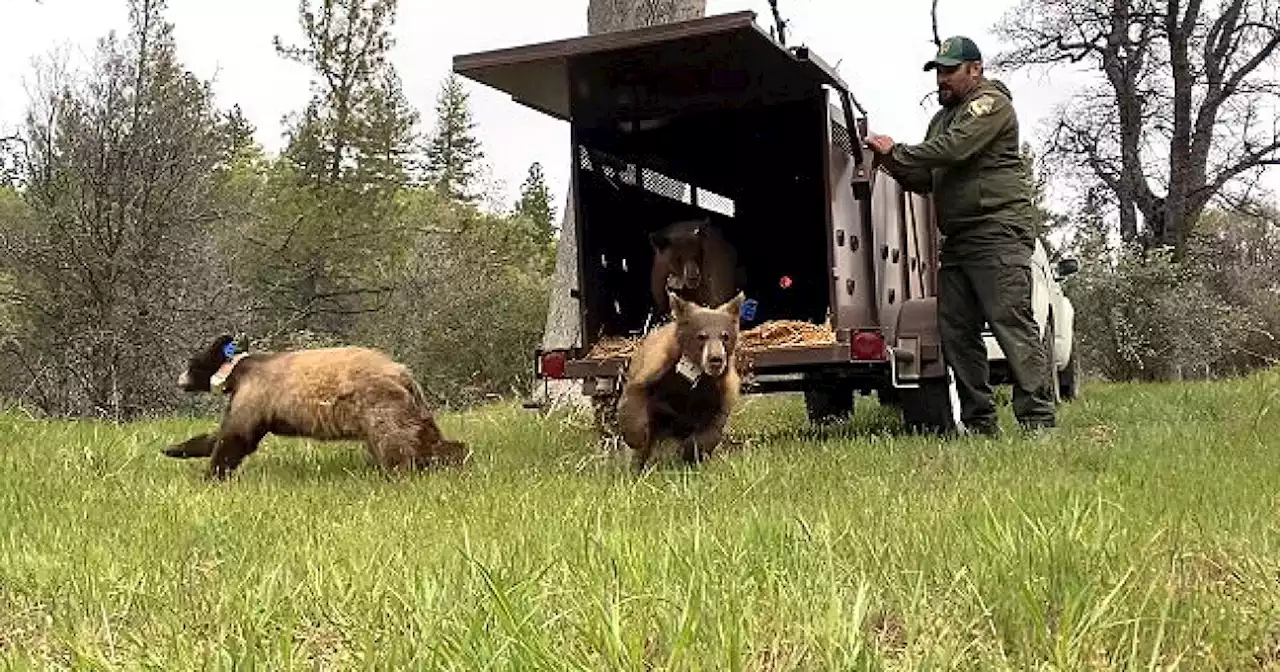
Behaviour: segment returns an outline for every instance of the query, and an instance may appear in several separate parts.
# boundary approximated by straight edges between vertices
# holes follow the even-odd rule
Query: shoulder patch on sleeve
[[[971,114],[976,117],[982,117],[989,113],[993,108],[996,102],[993,97],[988,94],[984,94],[969,103],[968,107]]]

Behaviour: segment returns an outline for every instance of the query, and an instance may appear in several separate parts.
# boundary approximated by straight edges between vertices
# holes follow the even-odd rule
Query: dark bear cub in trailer
[[[634,466],[637,472],[643,471],[651,457],[656,443],[665,439],[680,441],[684,462],[696,463],[712,453],[721,442],[725,425],[740,395],[740,376],[736,369],[736,352],[739,335],[739,315],[744,298],[742,293],[713,309],[687,301],[672,292],[669,297],[675,319],[654,330],[643,339],[631,359],[617,407],[619,428],[623,439],[634,452]]]
[[[738,290],[738,275],[736,251],[720,231],[706,218],[677,222],[651,234],[649,238],[654,255],[651,273],[651,292],[655,307],[655,316],[662,319],[672,311],[667,293],[672,292],[684,299],[705,306],[715,306],[729,300]]]
[[[247,354],[235,353],[233,337],[225,334],[190,359],[178,382],[181,389],[191,392],[223,391],[231,398],[217,432],[198,435],[163,450],[166,455],[177,458],[210,457],[208,476],[216,480],[229,476],[268,433],[286,437],[305,437],[323,441],[362,440],[373,459],[385,470],[412,469],[464,461],[469,451],[464,443],[443,438],[421,388],[407,368],[378,350],[358,347],[341,347]]]

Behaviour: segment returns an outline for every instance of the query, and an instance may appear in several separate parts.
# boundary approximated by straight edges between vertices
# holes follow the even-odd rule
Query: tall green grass
[[[213,485],[201,479],[204,462],[165,459],[158,449],[214,423],[176,420],[126,425],[0,418],[0,659],[11,669],[727,669],[1256,669],[1280,662],[1280,373],[1209,384],[1087,386],[1081,399],[1062,408],[1059,432],[1043,438],[937,440],[901,436],[893,416],[863,397],[853,423],[821,431],[807,428],[802,404],[793,397],[747,397],[732,426],[736,447],[692,470],[671,457],[642,479],[630,474],[626,454],[597,443],[586,423],[499,406],[442,419],[447,432],[473,443],[475,458],[463,469],[388,479],[369,467],[360,446],[268,438],[229,484]]]

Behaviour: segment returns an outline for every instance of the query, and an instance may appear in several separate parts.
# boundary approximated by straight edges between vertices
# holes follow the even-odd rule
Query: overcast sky
[[[839,70],[868,112],[872,129],[903,141],[918,141],[933,110],[919,102],[933,87],[932,76],[920,69],[933,50],[928,25],[930,0],[855,2],[848,0],[779,0],[780,9],[789,21],[788,44],[806,44]],[[303,106],[308,98],[308,72],[274,54],[271,39],[277,34],[292,42],[299,36],[297,0],[169,0],[168,19],[174,23],[180,58],[199,76],[213,78],[219,105],[238,103],[258,130],[258,139],[271,151],[281,147],[281,117]],[[453,55],[585,34],[587,0],[400,0],[393,57],[411,103],[419,109],[428,131],[440,79],[449,71]],[[0,40],[0,132],[12,131],[20,121],[28,100],[24,83],[31,78],[33,58],[65,44],[83,59],[106,31],[127,27],[127,3],[123,0],[4,0],[3,36]],[[540,115],[483,86],[467,81],[478,134],[493,172],[512,199],[531,162],[541,161],[560,208],[567,182],[568,154],[566,125]],[[988,54],[998,50],[989,30],[1014,0],[941,0],[940,32],[971,35]],[[1053,88],[1042,77],[996,73],[1011,87],[1026,138],[1037,142],[1042,136],[1040,122],[1071,88],[1058,80]],[[773,25],[766,0],[708,0],[708,15],[753,9],[762,27]],[[1267,183],[1280,192],[1280,170],[1272,171]]]

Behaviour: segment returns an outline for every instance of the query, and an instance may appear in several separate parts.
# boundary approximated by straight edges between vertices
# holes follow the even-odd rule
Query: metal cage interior
[[[829,306],[826,157],[825,95],[809,99],[685,115],[656,128],[628,133],[579,129],[575,167],[582,288],[588,332],[595,337],[637,335],[653,322],[650,277],[653,255],[648,234],[681,219],[709,218],[738,253],[740,288],[759,304],[753,324],[778,319],[824,322]]]
[[[456,72],[510,94],[515,101],[571,124],[575,223],[579,236],[580,288],[585,347],[604,336],[636,336],[653,322],[649,279],[653,256],[648,234],[680,219],[709,217],[737,250],[743,291],[758,302],[756,322],[786,318],[821,323],[827,319],[831,300],[829,157],[830,145],[828,85],[839,78],[805,49],[802,57],[778,45],[754,23],[754,12],[739,13],[459,56],[453,64]]]

